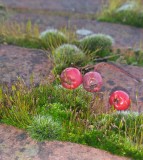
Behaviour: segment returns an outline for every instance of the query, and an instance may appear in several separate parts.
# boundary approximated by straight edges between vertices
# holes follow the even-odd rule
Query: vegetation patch
[[[110,54],[110,50],[114,42],[113,38],[111,36],[104,34],[93,34],[89,36],[87,36],[79,41],[79,46],[86,52],[92,56],[92,58],[103,57],[108,56]]]
[[[107,6],[103,8],[102,12],[99,14],[99,18],[98,18],[100,21],[104,21],[116,23],[120,23],[134,26],[139,27],[143,27],[143,14],[142,9],[143,11],[142,2],[141,0],[128,0],[130,1],[119,0],[113,1],[115,0],[110,0]]]
[[[136,50],[132,49],[128,49],[126,50],[122,50],[124,51],[118,50],[117,53],[119,53],[120,56],[115,58],[114,60],[119,63],[124,64],[139,66],[143,66],[143,51],[139,49]]]
[[[0,100],[1,106],[0,119],[1,123],[4,123],[15,126],[19,128],[24,128],[29,134],[33,138],[39,141],[51,140],[55,139],[57,140],[74,142],[91,146],[106,150],[112,153],[133,158],[134,159],[141,159],[143,155],[143,126],[142,128],[143,120],[143,115],[138,113],[130,112],[119,112],[115,111],[112,107],[106,113],[104,109],[106,105],[98,93],[95,98],[91,92],[87,92],[83,89],[82,85],[74,90],[68,90],[62,87],[59,83],[55,81],[46,85],[41,85],[38,87],[26,87],[22,82],[18,82],[10,87],[1,87],[1,95]]]
[[[111,51],[113,42],[113,39],[107,35],[98,34],[87,37],[81,40],[75,39],[74,38],[69,41],[64,34],[58,31],[45,33],[40,35],[39,30],[37,26],[32,27],[30,20],[26,26],[21,24],[21,25],[14,24],[11,26],[7,26],[8,31],[4,28],[4,24],[0,29],[1,43],[13,44],[28,47],[45,49],[50,50],[53,57],[55,74],[55,79],[53,82],[49,82],[45,85],[40,84],[36,87],[33,85],[27,87],[21,79],[10,86],[0,86],[0,122],[3,123],[25,129],[29,134],[30,136],[38,141],[54,140],[69,141],[87,145],[106,150],[118,155],[126,156],[138,160],[142,159],[143,155],[143,113],[136,112],[138,113],[122,111],[116,111],[112,105],[109,109],[106,107],[109,102],[103,100],[108,98],[106,93],[96,92],[100,90],[101,86],[97,86],[99,81],[102,86],[102,78],[99,79],[99,73],[92,74],[90,71],[86,79],[84,74],[80,75],[82,80],[75,86],[73,86],[74,90],[63,88],[63,83],[68,82],[68,86],[77,80],[72,78],[68,81],[69,76],[66,75],[68,71],[63,73],[63,81],[59,83],[59,73],[65,68],[74,66],[76,70],[79,69],[82,73],[87,72],[88,67],[83,66],[89,64],[96,64],[94,60],[100,58],[107,61],[113,56],[114,61],[120,60],[117,57],[121,57],[122,53],[114,53]],[[130,59],[129,51],[127,56],[123,55],[127,63],[131,63],[135,62],[138,64],[142,64],[138,56],[142,57],[142,51],[138,52],[133,52],[132,59]],[[118,103],[118,99],[115,97],[114,103]],[[92,79],[91,83],[85,83],[90,81]],[[84,82],[84,85],[80,84]],[[95,92],[94,94],[90,92]]]
[[[71,31],[66,29],[60,30],[53,29],[47,30],[41,33],[40,34],[39,28],[40,27],[36,25],[31,23],[29,20],[26,24],[13,22],[14,23],[9,23],[5,22],[1,23],[0,32],[0,43],[3,44],[9,44],[29,48],[41,49],[50,51],[53,57],[55,65],[54,72],[60,74],[62,70],[68,66],[74,66],[78,67],[98,62],[107,61],[116,61],[120,63],[124,63],[129,64],[142,66],[143,64],[142,55],[143,51],[141,50],[132,50],[121,51],[120,49],[116,50],[113,50],[112,47],[114,44],[114,40],[111,36],[104,34],[93,34],[89,36],[87,36],[81,39],[77,39],[76,34]],[[60,61],[59,63],[58,57],[61,57]],[[58,54],[54,54],[58,52]]]
[[[62,44],[67,43],[68,41],[68,39],[65,34],[55,29],[47,29],[47,30],[41,33],[40,36],[40,37],[43,41],[45,46],[47,46],[47,48],[51,48],[53,49],[61,45]]]
[[[46,139],[49,140],[47,139],[53,140],[51,139],[55,140],[59,138],[57,137],[60,137],[60,133],[62,129],[62,127],[58,121],[57,122],[54,120],[53,119],[50,115],[48,117],[48,115],[46,116],[42,115],[38,115],[34,117],[33,118],[32,123],[29,125],[27,127],[28,132],[32,138],[37,139],[39,141],[41,141],[45,139],[46,141]]]
[[[86,56],[84,52],[75,45],[71,44],[64,44],[60,46],[53,51],[53,54],[55,66],[55,72],[59,74],[60,74],[62,70],[69,66],[81,66],[86,65],[88,61],[88,57]]]
[[[26,23],[27,24],[14,22],[12,23],[7,23],[5,22],[1,23],[0,32],[0,43],[3,43],[15,45],[28,48],[44,49],[51,50],[55,48],[64,43],[67,43],[67,38],[65,34],[57,30],[50,30],[43,32],[40,34],[39,28],[40,27],[35,24],[32,24],[30,20]]]

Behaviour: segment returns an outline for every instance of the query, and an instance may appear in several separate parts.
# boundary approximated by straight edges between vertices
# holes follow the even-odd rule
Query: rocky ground
[[[94,0],[96,1],[88,0],[87,0],[84,4],[82,0],[75,1],[77,0],[70,1],[66,0],[56,0],[52,1],[48,0],[38,0],[34,1],[30,0],[21,1],[15,0],[1,0],[1,3],[7,7],[8,16],[7,17],[7,21],[27,22],[29,19],[34,23],[38,24],[40,28],[41,32],[42,31],[48,28],[60,28],[64,27],[69,28],[73,30],[83,29],[83,28],[91,31],[94,33],[103,33],[111,35],[115,40],[115,46],[120,47],[124,47],[143,48],[142,44],[141,43],[143,40],[143,29],[129,26],[126,25],[114,24],[109,23],[105,22],[100,22],[96,20],[96,16],[95,16],[102,8],[102,6],[106,4],[108,0]]]
[[[98,22],[93,15],[100,11],[102,7],[103,1],[97,0],[87,0],[84,4],[82,0],[71,0],[73,1],[65,0],[34,0],[36,1],[28,0],[0,0],[1,3],[7,7],[8,14],[5,20],[10,21],[26,22],[30,19],[34,23],[39,24],[41,32],[47,28],[57,28],[66,27],[75,31],[79,29],[86,29],[91,31],[94,33],[105,33],[111,35],[115,39],[115,43],[114,47],[119,47],[126,48],[130,47],[137,48],[143,48],[141,44],[143,37],[143,29],[133,27],[124,25],[107,23],[103,22]],[[56,142],[37,143],[29,138],[26,133],[13,127],[9,127],[4,125],[0,125],[0,160],[42,160],[46,159],[51,160],[96,160],[113,160],[124,159],[126,158],[114,156],[106,152],[85,146],[70,143]],[[34,81],[36,85],[38,83],[45,78],[45,83],[47,78],[51,75],[52,64],[47,52],[39,50],[22,48],[20,47],[0,44],[0,83],[10,83],[16,80],[18,76],[22,77],[28,84],[31,76],[34,76]],[[142,83],[138,83],[135,79],[123,73],[118,69],[109,65],[99,65],[98,70],[103,75],[104,85],[101,91],[107,91],[108,93],[117,88],[122,88],[128,92],[131,95],[133,104],[131,110],[143,112],[143,87]],[[119,65],[122,68],[139,79],[143,80],[143,68],[139,67]],[[135,107],[137,92],[138,94],[139,107]],[[104,0],[105,4],[108,0]]]
[[[24,131],[17,129],[16,128],[4,125],[0,125],[0,160],[127,160],[127,158],[121,157],[116,156],[102,150],[97,149],[89,147],[68,142],[60,142],[56,141],[50,142],[37,142],[31,139]]]
[[[5,83],[10,84],[18,79],[18,77],[24,79],[25,83],[28,85],[30,82],[31,77],[33,77],[35,85],[36,84],[38,84],[43,79],[45,79],[51,75],[52,66],[52,62],[51,61],[48,57],[49,56],[48,52],[40,50],[32,49],[28,49],[20,47],[14,46],[4,45],[0,45],[0,83]]]

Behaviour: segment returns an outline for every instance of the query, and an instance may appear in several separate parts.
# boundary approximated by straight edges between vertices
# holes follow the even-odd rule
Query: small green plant
[[[1,113],[0,117],[2,120],[2,122],[7,124],[15,126],[21,128],[26,128],[29,123],[30,125],[31,121],[31,117],[32,115],[36,115],[36,108],[30,104],[34,103],[33,102],[33,101],[29,95],[30,92],[26,86],[24,86],[25,84],[19,81],[14,85],[14,84],[9,88],[6,87],[2,88],[1,93],[1,101],[0,99],[1,107]]]
[[[47,115],[48,116],[44,116],[38,115],[34,117],[33,116],[33,120],[32,122],[27,128],[27,130],[31,137],[39,141],[58,139],[60,137],[61,131],[62,126],[61,126],[59,122],[54,121],[52,117]]]
[[[127,64],[132,65],[134,65],[143,66],[143,51],[141,50],[135,50],[137,51],[133,51],[127,52],[124,56],[125,60],[126,58]]]
[[[48,105],[48,107],[47,112],[44,113],[42,112],[44,115],[46,113],[47,115],[47,113],[53,117],[54,120],[59,121],[63,121],[67,119],[68,119],[70,114],[69,113],[67,108],[66,110],[66,106],[64,104],[57,102],[56,103],[52,103]],[[43,111],[45,111],[44,108]]]
[[[115,60],[117,62],[123,64],[121,63],[125,64],[139,66],[143,66],[143,51],[140,49],[135,50],[131,49],[127,49],[127,50],[122,51],[121,56]]]
[[[47,30],[41,33],[40,37],[42,40],[44,44],[45,48],[49,48],[53,49],[61,45],[62,44],[67,43],[68,41],[68,39],[64,33],[55,29],[51,29]]]
[[[79,47],[83,49],[86,53],[91,55],[92,57],[92,59],[94,59],[98,57],[104,57],[109,55],[110,54],[110,50],[112,46],[112,45],[114,42],[113,38],[111,36],[104,34],[92,34],[94,35],[87,36],[79,41]]]
[[[64,44],[60,46],[54,50],[53,54],[55,66],[55,73],[56,73],[60,74],[62,70],[69,66],[73,65],[74,67],[75,65],[80,66],[85,65],[87,62],[88,57],[85,57],[85,53],[77,47],[75,45],[69,44]]]

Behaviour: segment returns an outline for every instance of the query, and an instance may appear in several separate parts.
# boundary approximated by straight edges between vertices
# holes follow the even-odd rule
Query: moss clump
[[[55,63],[55,66],[56,72],[60,73],[63,69],[69,66],[73,65],[77,65],[79,66],[84,65],[86,60],[85,53],[80,50],[77,46],[69,44],[64,44],[62,45],[56,49],[55,50],[53,54]]]
[[[102,57],[106,56],[110,54],[110,50],[112,46],[112,45],[114,42],[113,38],[111,36],[104,34],[92,34],[94,35],[87,36],[79,41],[79,45],[80,47],[81,48],[86,51],[86,53],[91,55],[92,57],[93,58],[98,57]]]
[[[67,43],[68,40],[65,34],[55,29],[51,29],[47,30],[41,33],[40,37],[43,41],[44,44],[42,45],[45,45],[45,48],[50,48],[52,49],[57,47],[61,45],[62,44]]]
[[[61,132],[61,127],[60,123],[57,122],[53,120],[54,119],[50,116],[44,116],[38,115],[40,116],[35,116],[33,119],[32,123],[28,126],[28,129],[27,129],[31,137],[40,141],[46,140],[48,139],[52,140],[50,139],[58,139],[59,136]]]

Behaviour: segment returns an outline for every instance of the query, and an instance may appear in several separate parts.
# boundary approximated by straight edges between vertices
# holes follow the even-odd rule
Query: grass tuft
[[[99,56],[99,58],[107,56],[110,54],[110,50],[114,42],[113,38],[111,36],[104,34],[92,34],[94,35],[87,36],[80,40],[79,43],[79,47],[86,51],[88,55],[89,53],[92,57],[92,59],[98,58]]]
[[[87,63],[87,59],[88,59],[85,54],[84,52],[74,45],[70,44],[64,44],[60,46],[53,51],[53,55],[54,59],[55,67],[54,69],[55,73],[59,74],[63,71],[62,70],[70,66],[82,66],[86,64]]]
[[[65,34],[60,31],[59,31],[55,29],[51,29],[47,30],[41,33],[40,38],[42,39],[45,46],[45,48],[49,48],[53,49],[56,48],[62,44],[67,43],[68,41],[68,39]]]
[[[60,136],[62,127],[59,122],[54,121],[52,117],[50,116],[46,116],[38,115],[34,117],[33,118],[32,122],[31,124],[27,126],[27,130],[30,135],[33,139],[35,139],[39,141],[51,140],[55,140],[59,138]]]

